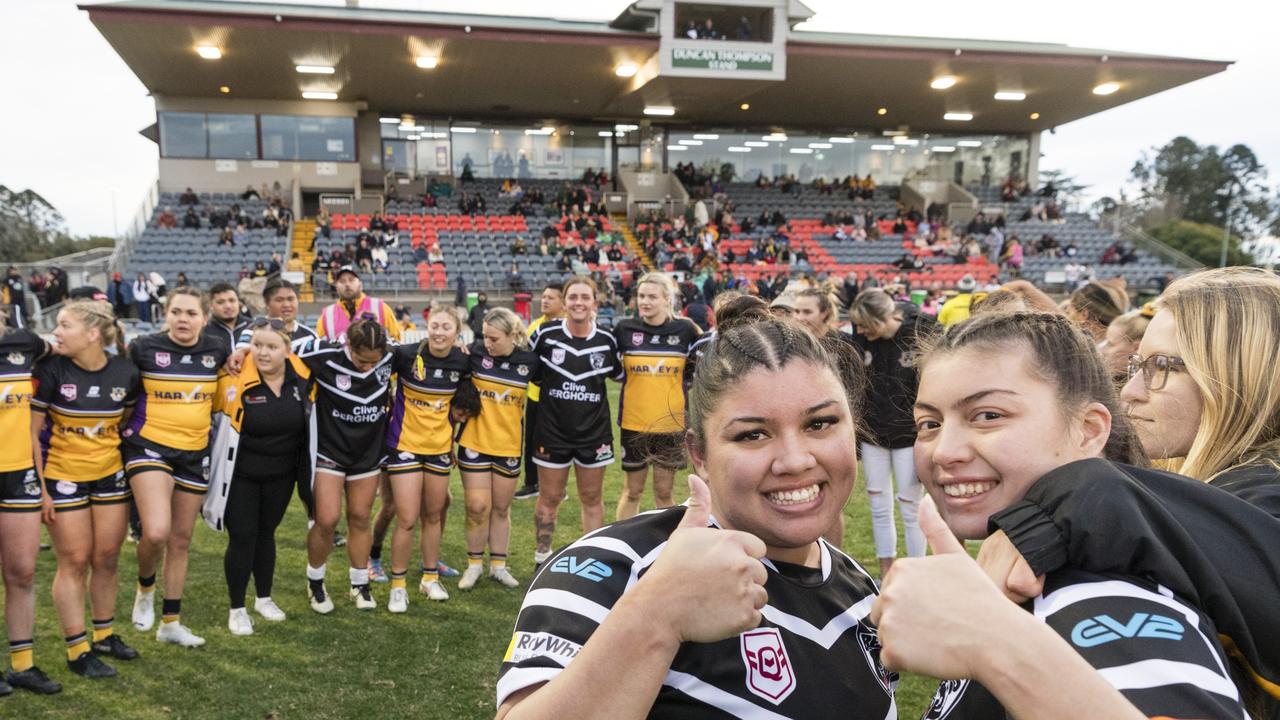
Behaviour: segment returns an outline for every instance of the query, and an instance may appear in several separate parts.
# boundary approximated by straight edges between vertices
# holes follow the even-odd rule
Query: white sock
[[[310,580],[324,580],[326,574],[327,564],[323,564],[317,568],[313,567],[308,564],[306,572],[307,578]]]
[[[353,586],[364,585],[369,585],[369,574],[367,568],[355,568],[353,567],[349,569],[350,584]]]

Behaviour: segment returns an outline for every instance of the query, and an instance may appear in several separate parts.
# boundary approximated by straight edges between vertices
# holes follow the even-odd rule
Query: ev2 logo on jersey
[[[1121,639],[1144,638],[1181,640],[1185,631],[1181,623],[1170,617],[1145,613],[1134,613],[1127,623],[1122,624],[1108,615],[1100,615],[1080,621],[1074,627],[1071,634],[1071,640],[1077,647],[1088,648],[1097,646]]]
[[[595,582],[599,582],[613,575],[611,567],[602,562],[589,557],[582,561],[572,556],[558,558],[552,565],[551,571],[555,573],[566,573],[587,579]]]

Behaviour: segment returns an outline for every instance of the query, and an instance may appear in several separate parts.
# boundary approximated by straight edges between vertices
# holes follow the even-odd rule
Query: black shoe
[[[61,692],[62,688],[61,684],[51,679],[35,665],[22,672],[9,671],[6,680],[12,687],[25,689],[38,694],[55,694]]]
[[[76,659],[67,661],[68,668],[76,674],[89,679],[95,679],[108,678],[117,676],[116,669],[105,663],[91,652],[85,652]]]
[[[13,693],[13,688],[2,678],[0,678],[0,697],[7,696]]]
[[[539,497],[539,486],[536,484],[525,484],[514,493],[514,499],[527,499]]]
[[[92,648],[95,654],[109,657],[120,660],[133,660],[139,657],[138,651],[125,643],[118,635],[112,634],[103,640],[93,643]]]
[[[345,535],[339,532],[335,532],[333,542],[333,547],[344,547],[347,543],[347,539]]]

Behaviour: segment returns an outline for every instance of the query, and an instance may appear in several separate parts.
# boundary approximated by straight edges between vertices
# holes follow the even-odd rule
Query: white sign
[[[332,176],[338,174],[336,163],[328,162],[316,162],[316,175],[323,175]]]
[[[236,160],[232,159],[220,159],[215,161],[215,171],[222,173],[235,173],[238,169],[238,164]]]
[[[340,153],[344,152],[344,141],[341,139],[328,139],[326,142],[327,152]]]
[[[255,168],[274,169],[279,167],[279,162],[274,160],[255,160],[251,162],[251,166]]]

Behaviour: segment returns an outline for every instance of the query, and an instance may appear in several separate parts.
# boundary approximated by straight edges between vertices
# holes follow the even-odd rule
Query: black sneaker
[[[13,688],[2,678],[0,678],[0,697],[7,696],[13,693]]]
[[[62,688],[61,684],[51,679],[35,665],[22,672],[9,671],[6,680],[13,688],[22,688],[38,694],[55,694],[61,692]]]
[[[92,644],[93,653],[100,655],[109,657],[120,660],[133,660],[139,657],[138,651],[125,643],[118,635],[113,634],[102,640]]]
[[[347,542],[347,538],[343,533],[335,531],[334,535],[333,544],[334,547],[342,547],[346,546]]]
[[[67,661],[68,668],[76,674],[89,679],[95,679],[108,678],[117,676],[116,669],[105,663],[91,652],[85,652],[77,659]]]
[[[524,499],[537,498],[539,495],[539,488],[538,484],[524,484],[514,494],[514,499]]]

